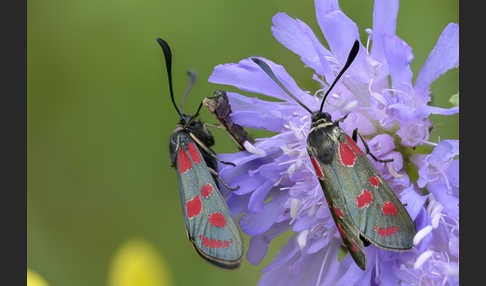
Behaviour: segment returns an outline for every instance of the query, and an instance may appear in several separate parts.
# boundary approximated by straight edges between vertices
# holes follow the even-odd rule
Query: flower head
[[[445,28],[413,84],[410,66],[413,56],[411,48],[395,34],[398,0],[375,0],[372,29],[367,29],[371,49],[362,45],[356,59],[329,96],[324,107],[334,120],[350,114],[340,126],[349,134],[356,128],[366,137],[372,153],[381,159],[394,159],[390,166],[371,161],[405,205],[418,230],[417,246],[411,251],[403,253],[390,252],[371,246],[366,248],[368,266],[366,271],[360,270],[348,254],[339,262],[338,253],[342,240],[330,213],[321,188],[306,150],[306,139],[311,123],[310,114],[293,100],[250,59],[244,59],[237,63],[217,65],[209,79],[210,82],[235,86],[243,91],[257,93],[278,99],[278,102],[247,97],[233,92],[227,93],[233,112],[230,118],[236,123],[247,127],[273,131],[276,135],[266,138],[258,138],[255,144],[245,143],[246,151],[230,154],[220,154],[221,159],[234,162],[238,167],[221,166],[220,175],[229,183],[241,187],[229,195],[227,202],[234,216],[243,214],[239,222],[242,230],[251,237],[246,259],[254,264],[260,264],[272,239],[289,229],[295,233],[270,264],[264,268],[260,285],[399,285],[420,285],[425,278],[433,285],[455,284],[457,275],[457,243],[458,224],[456,217],[450,217],[449,208],[457,205],[448,205],[449,198],[442,199],[441,195],[448,192],[446,185],[453,186],[452,193],[458,193],[458,170],[450,159],[454,157],[454,143],[448,150],[443,140],[432,154],[415,158],[421,173],[418,182],[411,181],[404,168],[411,160],[399,151],[405,148],[429,143],[430,114],[450,115],[458,112],[458,107],[447,109],[430,106],[430,84],[447,70],[458,66],[458,25],[451,23]],[[287,89],[297,98],[313,111],[320,109],[322,91],[327,90],[344,63],[354,41],[360,38],[357,25],[340,10],[337,0],[315,0],[317,20],[330,48],[325,48],[306,24],[283,13],[277,13],[273,18],[272,32],[276,39],[300,57],[304,64],[315,71],[313,78],[321,84],[322,88],[312,93],[301,89],[283,67],[267,59],[263,59]],[[443,152],[448,155],[447,168],[435,169],[436,162]],[[446,206],[447,212],[432,208],[435,203]],[[426,185],[429,190],[432,195],[423,195],[422,190]],[[428,234],[419,231],[431,228]],[[446,273],[442,278],[434,273]],[[443,233],[453,229],[454,233]]]

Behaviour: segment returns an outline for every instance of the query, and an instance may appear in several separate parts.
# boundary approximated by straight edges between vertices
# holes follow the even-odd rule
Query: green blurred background
[[[175,285],[256,285],[264,265],[268,264],[289,235],[277,239],[263,263],[255,267],[245,260],[238,271],[223,271],[203,261],[195,252],[185,236],[175,170],[170,167],[167,140],[178,119],[169,101],[167,80],[160,49],[154,38],[162,37],[170,43],[174,54],[173,69],[176,96],[182,96],[188,80],[185,71],[190,68],[198,71],[199,79],[185,105],[185,110],[192,112],[200,101],[219,87],[206,81],[215,65],[239,60],[252,55],[263,56],[283,64],[303,89],[314,90],[318,87],[311,79],[312,72],[301,63],[298,57],[277,42],[270,31],[272,15],[280,11],[307,22],[319,38],[323,39],[316,20],[313,1],[274,0],[270,1],[203,1],[125,0],[116,1],[72,0],[28,0],[27,86],[28,90],[28,174],[28,267],[38,271],[51,285],[106,285],[109,268],[115,252],[122,243],[133,237],[141,237],[150,242],[167,263]],[[411,69],[416,75],[446,24],[458,21],[458,0],[408,0],[401,2],[396,33],[411,45],[415,56]],[[358,25],[365,41],[364,29],[372,26],[373,0],[340,0],[341,7]],[[458,69],[443,75],[432,87],[435,105],[450,107],[449,97],[458,91]],[[429,140],[437,142],[437,138],[458,138],[458,115],[446,118],[434,117],[435,129]],[[221,130],[214,130],[217,152],[235,152],[235,146]],[[216,122],[204,109],[201,117],[209,122]],[[254,137],[263,134],[252,131]]]

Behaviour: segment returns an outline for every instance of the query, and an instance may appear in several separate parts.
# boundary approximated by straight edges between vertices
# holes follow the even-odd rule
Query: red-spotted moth
[[[181,119],[169,139],[169,148],[172,166],[176,168],[178,174],[179,188],[187,236],[201,257],[217,266],[228,269],[233,269],[239,267],[243,253],[243,240],[222,195],[218,187],[217,160],[223,163],[233,164],[219,160],[210,148],[214,143],[214,138],[202,121],[196,119],[203,104],[200,104],[195,115],[185,115],[182,111],[182,103],[180,111],[175,103],[172,86],[171,66],[172,54],[166,41],[158,38],[158,42],[162,48],[165,58],[168,75],[171,100]],[[195,79],[191,76],[191,86]],[[190,86],[186,92],[185,97],[190,89]]]
[[[359,49],[359,42],[355,41],[346,63],[324,96],[319,111],[313,112],[288,91],[286,87],[279,81],[269,66],[260,59],[252,59],[287,94],[311,114],[311,126],[307,139],[307,150],[329,206],[330,211],[347,249],[358,266],[362,269],[366,270],[366,262],[365,247],[372,243],[378,247],[388,250],[399,251],[411,249],[413,245],[413,238],[416,232],[415,226],[408,213],[395,194],[365,155],[370,154],[376,161],[387,162],[378,159],[370,153],[364,139],[360,137],[366,148],[366,154],[356,145],[358,132],[354,130],[352,140],[339,126],[339,122],[343,121],[346,117],[340,119],[333,122],[329,113],[322,112],[325,100],[330,91],[352,62],[358,53]]]

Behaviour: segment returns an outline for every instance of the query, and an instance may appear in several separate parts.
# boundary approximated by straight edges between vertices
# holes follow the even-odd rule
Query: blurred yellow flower
[[[30,269],[27,269],[27,286],[49,286],[49,285],[46,280],[37,273],[34,271]]]
[[[169,286],[173,285],[169,268],[163,259],[152,245],[142,239],[131,239],[123,244],[117,251],[112,261],[109,272],[108,283],[109,286]]]

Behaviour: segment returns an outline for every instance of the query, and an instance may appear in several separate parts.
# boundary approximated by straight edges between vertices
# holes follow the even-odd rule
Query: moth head
[[[330,114],[326,112],[317,111],[312,113],[311,118],[312,123],[311,124],[311,128],[314,127],[315,127],[321,124],[332,123],[331,115]]]

